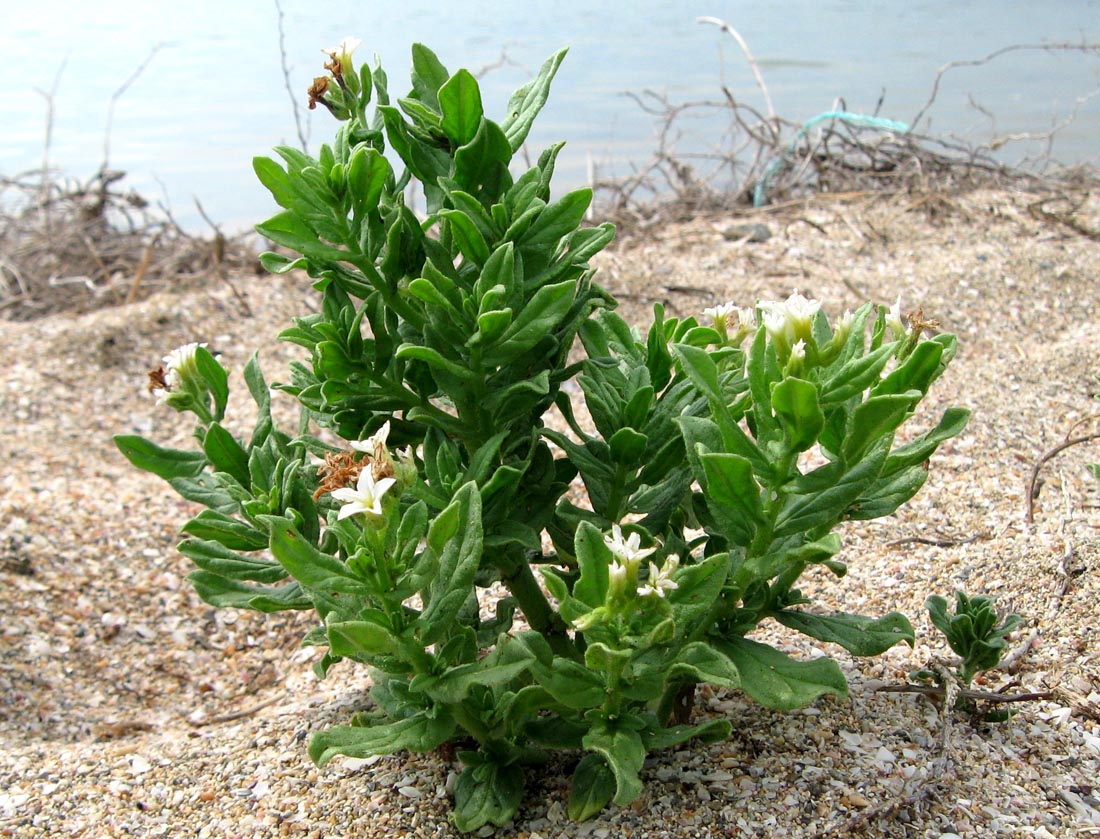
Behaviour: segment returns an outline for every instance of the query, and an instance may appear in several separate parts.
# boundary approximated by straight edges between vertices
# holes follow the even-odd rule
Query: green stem
[[[673,722],[673,718],[678,710],[683,710],[685,717],[689,714],[694,695],[696,682],[677,682],[668,686],[661,698],[657,712],[658,723],[663,727],[667,727]],[[688,719],[676,719],[676,723],[686,723]]]
[[[697,623],[689,635],[685,637],[682,646],[701,640],[727,609],[726,598],[720,595],[714,602],[703,617]],[[657,713],[658,720],[661,726],[667,726],[671,717],[677,706],[677,700],[680,693],[684,688],[685,683],[677,681],[667,685],[659,703]]]
[[[519,607],[531,628],[544,636],[554,652],[560,656],[579,661],[579,653],[567,633],[567,625],[558,613],[554,611],[538,583],[529,565],[524,559],[512,556],[510,563],[503,557],[493,562],[501,573],[501,580],[518,602]]]
[[[620,509],[623,499],[623,491],[627,475],[627,469],[624,465],[619,464],[616,469],[611,490],[608,496],[608,500],[606,510],[606,515],[609,520],[614,523],[619,521],[620,517]]]
[[[447,706],[461,727],[483,747],[489,747],[494,740],[488,728],[478,716],[465,707],[464,703],[458,702]]]

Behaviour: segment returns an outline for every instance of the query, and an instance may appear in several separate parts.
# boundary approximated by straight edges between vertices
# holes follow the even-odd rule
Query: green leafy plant
[[[347,41],[334,51],[310,95],[342,121],[333,142],[313,157],[286,146],[255,162],[256,173],[283,209],[257,229],[292,255],[265,254],[271,272],[306,271],[322,297],[321,311],[298,318],[281,336],[309,355],[277,388],[297,398],[302,420],[294,433],[276,427],[267,383],[255,357],[242,370],[259,419],[247,440],[226,431],[227,373],[205,348],[192,344],[168,356],[152,383],[161,400],[198,420],[193,450],[167,449],[136,436],[115,438],[126,457],[205,509],[184,525],[180,550],[197,565],[189,580],[211,605],[265,611],[312,609],[319,621],[303,642],[325,648],[316,665],[321,676],[342,660],[370,667],[374,708],[313,735],[308,751],[316,762],[454,745],[463,767],[455,788],[454,823],[464,832],[510,821],[523,801],[523,771],[557,748],[579,752],[567,810],[577,820],[640,795],[645,754],[694,739],[713,742],[731,733],[729,719],[691,719],[691,695],[699,682],[742,691],[769,708],[794,709],[826,694],[845,696],[846,680],[833,659],[800,660],[748,636],[769,619],[864,657],[913,640],[913,628],[899,612],[878,617],[811,611],[796,583],[812,566],[843,576],[837,524],[889,515],[920,489],[935,448],[965,427],[967,412],[952,408],[932,427],[899,444],[894,437],[956,352],[954,336],[922,337],[923,321],[871,303],[830,323],[818,303],[799,295],[747,309],[718,305],[697,318],[668,318],[659,304],[645,335],[614,313],[615,300],[595,282],[589,260],[613,238],[611,225],[582,226],[592,193],[584,188],[553,199],[550,184],[561,143],[547,148],[529,170],[514,176],[512,166],[565,54],[557,53],[511,99],[499,123],[484,116],[478,82],[464,69],[451,75],[427,47],[412,47],[412,92],[391,102],[382,68],[354,67]],[[562,384],[576,379],[593,426],[581,423]],[[424,191],[427,215],[418,218],[403,201],[413,181]],[[550,429],[545,417],[556,406],[565,423]],[[571,357],[578,338],[586,358]]]
[[[1007,636],[1022,624],[1022,618],[1015,614],[1006,615],[1001,623],[992,597],[986,596],[969,597],[961,591],[955,591],[954,615],[948,612],[948,601],[940,595],[929,596],[925,604],[931,621],[944,635],[950,647],[960,658],[957,670],[959,680],[965,686],[969,686],[977,674],[997,668],[1008,646]]]

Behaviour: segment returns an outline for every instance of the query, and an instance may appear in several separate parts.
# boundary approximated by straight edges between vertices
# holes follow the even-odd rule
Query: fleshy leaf
[[[795,660],[773,647],[740,637],[713,642],[715,646],[729,657],[741,675],[741,689],[757,702],[774,709],[788,711],[803,707],[822,695],[830,693],[842,698],[847,695],[847,682],[835,661],[826,657],[808,661]]]
[[[584,821],[600,812],[614,797],[616,790],[616,782],[614,774],[603,757],[595,752],[585,755],[578,764],[572,778],[567,808],[569,818],[578,821]]]
[[[906,642],[912,646],[915,641],[914,629],[908,619],[900,613],[894,612],[877,619],[859,615],[843,613],[828,615],[819,615],[793,610],[783,610],[775,614],[776,619],[782,624],[819,640],[838,644],[855,655],[866,656],[879,655],[899,643]]]

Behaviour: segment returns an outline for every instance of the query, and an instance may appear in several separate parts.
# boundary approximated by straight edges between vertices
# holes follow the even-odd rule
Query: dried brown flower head
[[[915,334],[919,334],[925,330],[937,330],[941,325],[939,320],[933,318],[925,319],[923,311],[923,308],[918,308],[916,312],[912,312],[907,315],[907,320],[910,328]]]
[[[317,473],[321,478],[321,482],[312,497],[315,501],[323,495],[355,483],[365,464],[364,462],[356,461],[354,454],[350,452],[331,452],[326,455],[324,462],[318,468]]]
[[[318,102],[325,104],[323,97],[327,91],[329,86],[329,77],[325,76],[321,76],[314,79],[312,84],[308,90],[309,99],[308,106],[310,110],[314,110]]]
[[[148,372],[148,389],[150,393],[157,391],[166,391],[170,390],[169,386],[166,379],[166,372],[164,366],[161,366]]]

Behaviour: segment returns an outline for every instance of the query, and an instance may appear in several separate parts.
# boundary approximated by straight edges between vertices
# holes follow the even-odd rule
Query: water
[[[584,184],[589,154],[604,172],[625,174],[654,149],[654,121],[623,93],[654,89],[676,101],[719,97],[723,79],[741,100],[763,110],[763,100],[738,46],[715,27],[698,25],[697,16],[720,16],[738,29],[756,55],[778,115],[801,122],[832,107],[839,96],[850,111],[870,112],[883,96],[882,116],[911,121],[927,99],[938,67],[955,59],[978,59],[1009,44],[1100,41],[1100,1],[928,0],[769,0],[753,3],[641,0],[626,4],[578,0],[377,2],[282,0],[291,84],[303,105],[309,80],[323,72],[321,50],[352,34],[364,39],[357,60],[379,53],[396,94],[407,90],[408,45],[415,40],[429,44],[452,70],[464,65],[475,72],[507,55],[509,62],[482,79],[487,113],[499,117],[509,94],[557,48],[571,46],[546,108],[529,140],[533,152],[557,138],[570,140],[559,167],[558,188]],[[0,0],[5,21],[0,37],[0,174],[10,176],[42,165],[48,91],[55,85],[50,164],[76,177],[87,178],[104,158],[108,107],[113,95],[161,43],[145,69],[115,101],[108,151],[110,166],[128,172],[126,184],[170,208],[179,221],[195,230],[203,226],[193,198],[227,231],[242,230],[274,211],[269,197],[253,178],[250,159],[279,143],[297,144],[295,124],[280,64],[278,18],[273,0],[98,0]],[[1071,114],[1080,99],[1100,88],[1100,53],[1017,52],[985,65],[948,72],[923,130],[983,141],[1008,134],[1045,131]],[[1080,104],[1075,121],[1060,132],[1051,150],[1063,163],[1100,162],[1100,94]],[[331,134],[333,123],[323,111],[304,112],[313,150]],[[1015,158],[1042,153],[1041,143],[1015,143],[1004,152]]]

